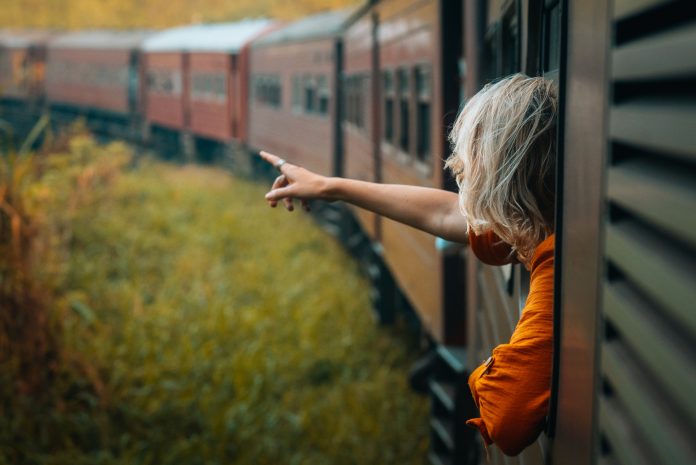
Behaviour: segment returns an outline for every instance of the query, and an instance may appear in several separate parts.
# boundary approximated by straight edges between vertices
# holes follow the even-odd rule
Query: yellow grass
[[[147,160],[131,170],[129,149],[121,143],[100,147],[83,134],[73,139],[64,154],[53,154],[42,163],[43,176],[31,185],[28,204],[42,225],[42,237],[49,237],[42,280],[54,283],[57,296],[52,308],[63,325],[66,367],[47,389],[54,391],[53,401],[39,406],[1,390],[5,416],[0,421],[0,463],[241,464],[423,464],[427,441],[427,410],[425,400],[409,392],[405,376],[413,357],[397,334],[377,328],[370,313],[367,284],[339,245],[315,226],[307,215],[268,209],[263,200],[264,187],[241,181],[213,168],[175,166]]]

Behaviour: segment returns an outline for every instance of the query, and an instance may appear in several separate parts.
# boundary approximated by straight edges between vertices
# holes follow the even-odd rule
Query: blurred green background
[[[262,196],[266,187],[235,178],[219,168],[168,164],[146,157],[134,158],[131,148],[121,143],[99,144],[85,131],[78,129],[49,143],[49,149],[36,154],[4,153],[0,177],[0,359],[0,464],[423,464],[427,446],[426,400],[411,393],[405,375],[415,355],[398,329],[378,329],[371,314],[368,284],[338,243],[315,225],[307,214],[267,208]]]

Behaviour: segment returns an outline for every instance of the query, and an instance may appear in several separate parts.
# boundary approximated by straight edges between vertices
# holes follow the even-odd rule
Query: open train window
[[[346,104],[346,114],[345,121],[360,129],[365,129],[365,104],[366,76],[358,74],[346,77],[345,81],[344,92]]]
[[[421,162],[428,162],[431,155],[431,75],[429,67],[425,65],[414,67],[414,75],[416,91],[416,126],[417,130],[416,135],[417,139],[416,144],[416,152],[417,160]]]
[[[382,82],[383,86],[382,89],[382,93],[384,100],[383,119],[384,117],[383,126],[383,138],[385,142],[393,144],[394,140],[394,73],[390,70],[383,71]]]
[[[409,75],[406,69],[399,69],[397,72],[398,79],[399,99],[399,147],[403,152],[408,154],[410,151],[409,126],[410,118],[410,88]]]
[[[516,7],[513,3],[504,14],[502,25],[501,32],[501,53],[502,57],[501,64],[502,67],[501,72],[502,75],[509,75],[520,71],[520,37],[518,16]]]
[[[325,75],[321,75],[317,77],[317,88],[318,108],[317,108],[319,115],[324,116],[328,114],[329,110],[330,91],[329,89],[327,77]]]
[[[486,82],[521,71],[520,70],[520,26],[518,6],[517,2],[511,1],[502,11],[493,9],[493,2],[487,14],[495,16],[489,18],[489,27],[486,33],[484,55],[485,71],[484,78]]]
[[[311,114],[316,111],[316,83],[313,77],[309,76],[305,76],[303,81],[304,83],[304,107],[305,113]]]
[[[343,81],[343,98],[344,102],[343,107],[343,113],[342,117],[345,122],[351,122],[353,113],[352,84],[352,78],[349,76],[343,75],[342,79]]]
[[[268,75],[255,76],[253,89],[254,93],[253,97],[256,102],[276,108],[280,108],[282,104],[282,91],[280,78],[278,76]]]
[[[366,80],[364,75],[359,75],[356,80],[356,119],[355,123],[357,127],[361,129],[365,127],[365,84]]]
[[[543,31],[542,36],[542,70],[545,77],[552,79],[557,79],[560,65],[561,47],[561,4],[560,0],[546,0],[544,4],[542,24]]]
[[[293,75],[292,80],[292,109],[294,113],[300,113],[302,110],[302,86],[301,77],[298,75]]]

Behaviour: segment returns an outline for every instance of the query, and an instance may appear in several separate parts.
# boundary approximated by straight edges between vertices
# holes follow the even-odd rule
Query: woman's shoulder
[[[500,266],[512,263],[518,263],[510,245],[504,242],[492,231],[488,231],[477,236],[473,231],[469,231],[469,241],[471,249],[478,259],[487,265]]]

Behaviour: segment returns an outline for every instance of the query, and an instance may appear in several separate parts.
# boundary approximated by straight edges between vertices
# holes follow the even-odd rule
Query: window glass
[[[252,97],[255,102],[275,108],[280,108],[282,105],[282,84],[279,76],[275,75],[259,75],[252,77]]]
[[[409,133],[410,111],[410,107],[409,103],[410,99],[408,72],[404,69],[400,69],[398,72],[398,83],[400,95],[399,98],[399,146],[402,151],[409,154],[410,144]]]
[[[394,78],[393,71],[388,70],[383,72],[383,87],[384,105],[383,138],[386,142],[393,143],[394,141]]]
[[[329,104],[330,92],[326,75],[321,75],[317,77],[318,110],[319,115],[327,115],[329,111]]]
[[[557,70],[560,66],[560,51],[561,39],[560,34],[561,20],[560,3],[556,2],[553,4],[547,5],[544,11],[543,58],[543,71],[548,72]]]
[[[293,112],[302,112],[302,96],[301,83],[301,79],[299,75],[293,75],[292,82],[292,89]]]
[[[418,159],[423,162],[428,162],[431,155],[431,76],[430,69],[426,66],[419,66],[414,69],[417,101],[416,118],[416,134],[417,138],[416,145],[416,155]]]
[[[316,111],[316,84],[314,79],[310,76],[305,76],[304,81],[304,93],[305,113],[312,113]]]

